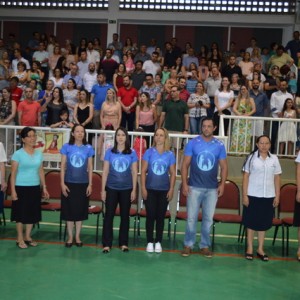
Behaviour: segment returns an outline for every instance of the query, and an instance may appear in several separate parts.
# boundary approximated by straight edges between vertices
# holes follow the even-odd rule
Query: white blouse
[[[282,172],[280,164],[277,156],[270,154],[266,159],[260,158],[257,150],[254,154],[249,156],[243,168],[243,172],[249,173],[249,179],[248,190],[247,195],[257,197],[270,198],[275,197],[275,184],[274,179],[275,175],[281,174]]]

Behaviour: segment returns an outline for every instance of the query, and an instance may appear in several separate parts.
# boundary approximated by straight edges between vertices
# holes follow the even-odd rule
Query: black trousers
[[[105,213],[103,229],[102,240],[103,247],[112,247],[113,235],[113,221],[118,203],[120,208],[120,215],[119,240],[119,246],[128,246],[129,222],[129,213],[131,205],[131,201],[130,197],[131,195],[132,189],[128,190],[117,190],[106,187],[106,197],[105,206],[106,210]]]
[[[132,131],[134,130],[135,118],[135,112],[130,112],[129,114],[124,112],[122,112],[121,126],[125,128],[127,128],[128,131]]]
[[[219,129],[220,117],[218,113],[218,111],[216,111],[213,116],[214,121],[216,128],[213,134],[216,135],[220,134],[219,133]],[[224,132],[226,137],[228,134],[229,120],[230,119],[225,119],[224,122]],[[227,115],[231,115],[231,113],[228,109],[224,109],[223,112],[223,114]]]
[[[273,121],[272,123],[271,140],[271,150],[270,148],[271,153],[275,153],[276,148],[276,144],[278,135],[279,123],[278,121]]]
[[[147,196],[147,200],[144,201],[146,208],[147,215],[146,216],[146,229],[147,241],[148,243],[159,242],[161,243],[163,234],[164,226],[164,221],[167,208],[168,204],[167,198],[166,198],[168,191],[147,190],[148,194]],[[154,224],[156,221],[156,236],[155,240],[153,235],[154,229]]]

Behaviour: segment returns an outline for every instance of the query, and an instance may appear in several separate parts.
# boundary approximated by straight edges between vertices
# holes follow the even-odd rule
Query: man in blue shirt
[[[106,93],[109,88],[113,88],[111,84],[106,83],[106,76],[104,73],[100,73],[97,77],[97,81],[98,83],[92,87],[91,94],[91,102],[93,103],[94,107],[93,125],[93,129],[99,129],[101,128],[100,121],[100,113],[102,105],[106,98]]]
[[[226,157],[226,151],[223,143],[217,139],[213,137],[213,133],[216,127],[212,119],[208,118],[204,118],[202,124],[202,134],[194,139],[190,140],[185,149],[181,172],[182,182],[182,191],[184,196],[187,196],[187,213],[188,217],[186,225],[184,244],[184,248],[182,252],[182,256],[186,257],[190,255],[195,242],[198,217],[200,206],[202,210],[201,240],[199,244],[200,253],[208,258],[212,257],[212,253],[209,249],[211,244],[210,237],[210,230],[213,223],[213,217],[218,197],[223,196],[225,182],[227,177],[228,169]],[[220,166],[220,182],[218,185],[218,168]],[[190,167],[190,176],[188,181],[188,170]]]
[[[270,105],[269,100],[266,94],[265,93],[260,91],[259,88],[260,84],[259,80],[255,79],[252,82],[252,88],[249,92],[249,96],[254,99],[256,110],[255,114],[252,116],[257,117],[261,117],[268,116],[270,111]],[[255,120],[253,126],[253,135],[257,137],[262,135],[264,132],[264,121],[262,120]]]

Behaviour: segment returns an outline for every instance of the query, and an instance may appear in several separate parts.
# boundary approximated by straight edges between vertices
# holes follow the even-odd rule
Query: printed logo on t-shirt
[[[167,169],[167,165],[166,162],[160,159],[153,161],[151,167],[152,170],[154,174],[159,176],[165,174]]]
[[[112,165],[114,170],[119,173],[125,172],[128,168],[129,166],[129,162],[126,158],[122,157],[119,157],[117,158],[112,161]]]
[[[215,158],[213,154],[209,152],[205,151],[204,152],[200,152],[197,157],[197,164],[198,168],[202,171],[210,171],[213,167],[215,163]]]
[[[76,152],[72,154],[70,158],[71,165],[76,168],[79,168],[83,166],[85,161],[85,158],[83,154],[79,152]]]

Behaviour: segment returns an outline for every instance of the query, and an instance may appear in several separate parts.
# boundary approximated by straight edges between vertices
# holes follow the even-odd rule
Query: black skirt
[[[249,196],[249,207],[244,206],[243,211],[243,215],[242,222],[245,227],[257,231],[266,231],[272,227],[272,222],[274,215],[274,209],[273,204],[274,198],[262,198]]]
[[[292,225],[299,227],[300,227],[300,203],[296,201],[295,202],[294,217],[294,224]]]
[[[39,185],[37,186],[15,186],[18,200],[12,202],[11,217],[11,221],[15,221],[18,223],[29,224],[33,224],[37,223],[41,221],[41,190]]]
[[[71,190],[66,198],[62,193],[61,198],[61,216],[62,220],[69,221],[82,221],[88,219],[88,214],[89,200],[86,195],[86,191],[89,183],[65,183],[67,187]]]

